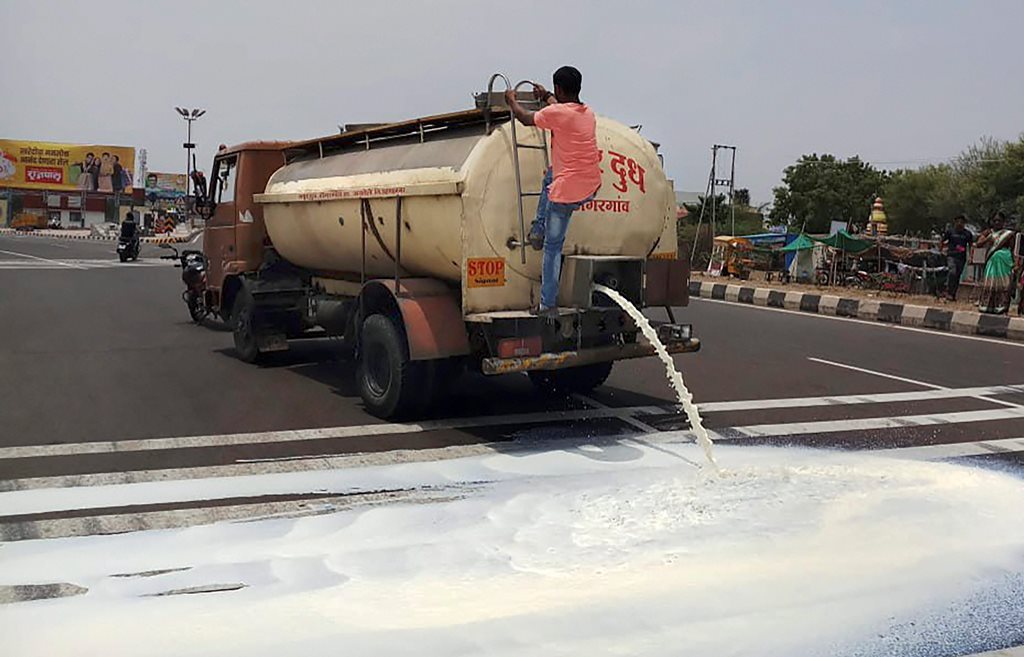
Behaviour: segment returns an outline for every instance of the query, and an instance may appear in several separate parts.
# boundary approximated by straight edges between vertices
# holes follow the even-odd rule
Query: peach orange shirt
[[[548,192],[550,201],[560,203],[576,203],[595,193],[601,184],[600,157],[596,142],[596,117],[587,105],[575,103],[557,103],[543,108],[534,114],[535,125],[552,132],[551,145],[553,180]]]

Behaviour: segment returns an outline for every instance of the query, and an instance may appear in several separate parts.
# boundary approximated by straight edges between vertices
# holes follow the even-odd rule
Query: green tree
[[[796,229],[814,233],[828,232],[831,221],[842,221],[848,224],[862,225],[866,223],[874,197],[884,190],[887,174],[855,157],[843,161],[830,154],[802,156],[795,164],[785,169],[782,185],[774,188],[774,202],[770,217],[774,224],[785,223]]]
[[[903,170],[895,172],[890,176],[883,194],[893,233],[916,232],[925,233],[943,228],[956,214],[964,213],[972,223],[982,226],[996,210],[1001,210],[1012,216],[1024,216],[1024,137],[1014,142],[1001,142],[985,139],[970,147],[949,164],[931,165],[915,170]]]
[[[899,170],[891,173],[883,195],[891,234],[920,234],[925,235],[944,226],[950,219],[961,211],[959,203],[953,196],[952,169],[947,165],[925,167],[917,170]]]
[[[986,137],[977,144],[970,147],[955,160],[952,166],[956,176],[958,200],[970,218],[978,222],[986,220],[997,210],[1018,215],[1024,214],[1024,135],[1015,142],[1000,142]]]
[[[749,207],[751,202],[750,193],[749,188],[740,188],[734,190],[733,200],[736,205],[740,206]]]

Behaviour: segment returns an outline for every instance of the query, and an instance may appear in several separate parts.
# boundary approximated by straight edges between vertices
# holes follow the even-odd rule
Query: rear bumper
[[[554,370],[603,362],[645,357],[655,354],[654,348],[648,344],[633,343],[619,346],[612,346],[554,353],[543,353],[537,356],[530,356],[511,358],[484,358],[481,364],[481,372],[486,375],[494,375],[537,370]],[[667,344],[666,349],[671,354],[698,352],[702,344],[698,338],[690,338],[685,340]]]

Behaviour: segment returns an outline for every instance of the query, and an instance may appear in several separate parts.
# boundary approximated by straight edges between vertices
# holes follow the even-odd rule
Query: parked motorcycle
[[[167,248],[173,251],[173,255],[163,255],[161,259],[179,260],[175,267],[182,269],[182,280],[186,288],[182,296],[192,320],[199,325],[211,312],[206,300],[207,274],[207,261],[202,251],[194,250],[184,250],[180,252],[173,246],[168,245]]]

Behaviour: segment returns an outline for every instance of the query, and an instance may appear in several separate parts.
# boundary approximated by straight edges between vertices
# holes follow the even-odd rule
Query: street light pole
[[[193,221],[191,211],[189,211],[189,197],[192,168],[192,151],[195,147],[191,140],[191,128],[192,122],[196,120],[204,114],[205,110],[196,108],[191,110],[177,107],[175,109],[187,123],[187,136],[186,141],[183,145],[186,151],[187,162],[186,165],[186,190],[185,199],[186,211],[188,211],[190,222]]]

